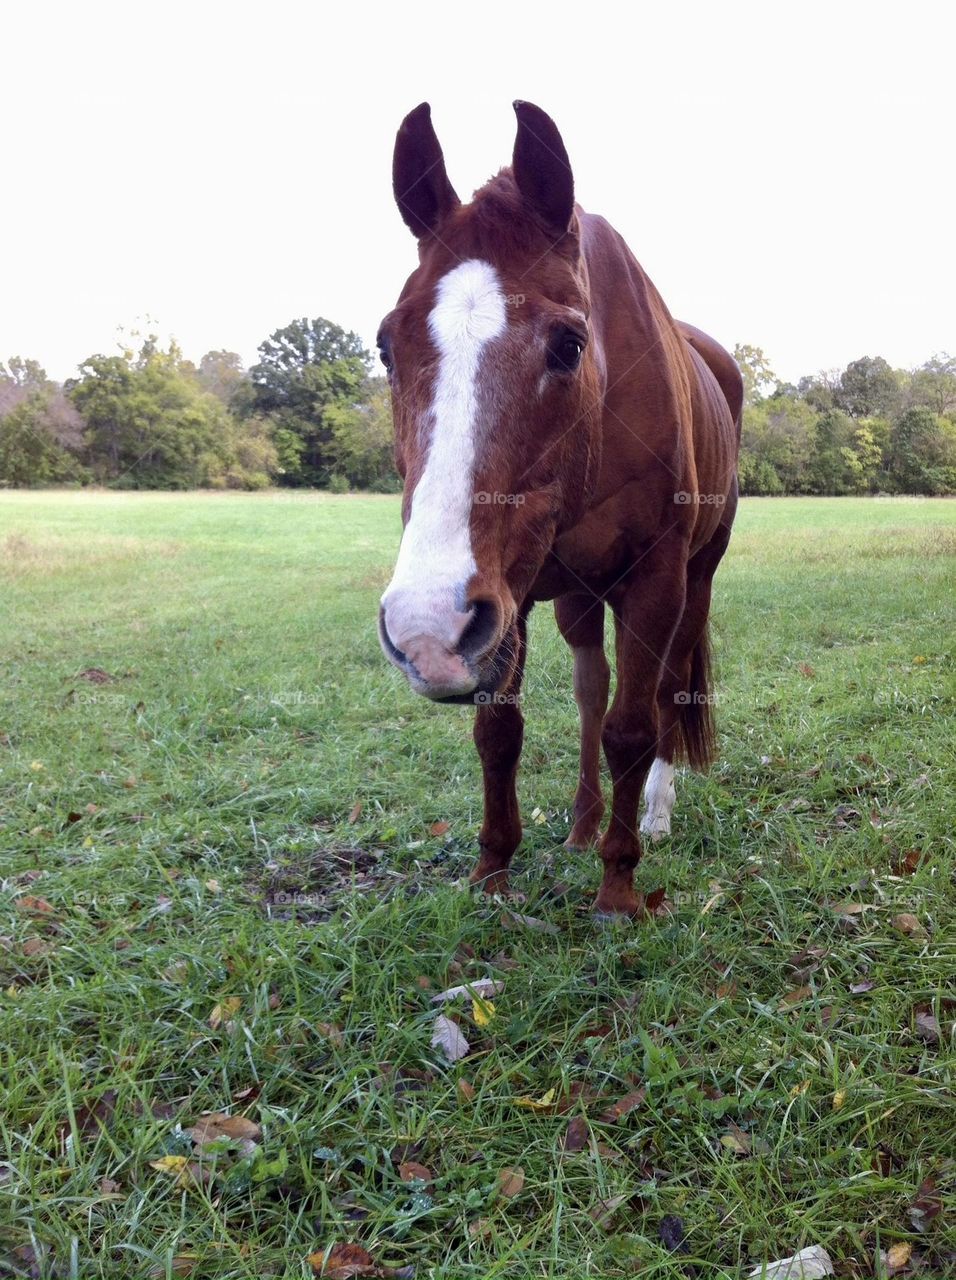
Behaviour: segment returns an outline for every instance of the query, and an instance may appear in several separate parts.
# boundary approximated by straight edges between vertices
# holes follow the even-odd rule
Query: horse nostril
[[[394,644],[388,632],[384,607],[381,607],[379,617],[379,634],[382,645],[388,656],[399,665],[405,665],[407,661],[405,654]]]
[[[499,613],[497,605],[491,600],[479,599],[471,602],[471,617],[458,642],[457,653],[468,661],[474,662],[481,658],[492,645],[498,633],[499,625]]]

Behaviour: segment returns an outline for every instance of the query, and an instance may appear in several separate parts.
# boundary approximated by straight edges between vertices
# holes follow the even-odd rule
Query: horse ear
[[[513,156],[513,174],[522,196],[554,234],[562,234],[568,230],[574,210],[573,176],[564,144],[557,127],[549,116],[534,104],[518,100],[513,104],[518,124]]]
[[[419,239],[434,231],[447,214],[460,205],[460,201],[448,179],[441,147],[431,122],[429,103],[422,103],[407,115],[398,130],[393,157],[393,193],[404,221]]]

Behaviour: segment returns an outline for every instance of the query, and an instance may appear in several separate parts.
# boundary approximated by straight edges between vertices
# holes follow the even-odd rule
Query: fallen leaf
[[[930,1046],[938,1046],[941,1042],[941,1029],[938,1019],[930,1012],[916,1012],[915,1021],[915,1028],[917,1036],[926,1044]]]
[[[815,675],[815,670],[809,663],[801,662],[797,664],[797,671],[806,678],[813,678]]]
[[[803,1095],[810,1087],[810,1080],[805,1080],[791,1088],[789,1097],[795,1098]]]
[[[894,869],[897,875],[914,874],[918,868],[923,856],[922,850],[914,848],[907,851],[897,862]]]
[[[213,1112],[204,1114],[188,1131],[198,1145],[205,1145],[224,1137],[256,1143],[261,1136],[261,1126],[244,1116],[228,1116],[220,1112]]]
[[[429,1168],[414,1161],[404,1161],[399,1166],[399,1178],[404,1182],[420,1181],[429,1185],[433,1180],[433,1174]]]
[[[15,900],[15,906],[19,910],[33,914],[48,915],[53,913],[54,909],[48,900],[42,897],[31,895],[23,895]]]
[[[589,1210],[589,1216],[596,1225],[605,1230],[609,1229],[611,1222],[616,1211],[627,1199],[626,1195],[623,1194],[600,1200]]]
[[[666,898],[666,888],[660,887],[646,896],[644,900],[644,909],[646,914],[653,915],[659,911],[663,906]]]
[[[429,830],[430,836],[440,836],[446,834],[450,829],[450,823],[446,821],[437,821],[430,826]]]
[[[479,997],[472,1000],[472,1016],[475,1023],[480,1029],[491,1024],[495,1017],[495,1004],[491,1001]]]
[[[315,1275],[325,1277],[325,1280],[351,1280],[355,1277],[373,1277],[386,1274],[385,1270],[376,1266],[370,1253],[361,1246],[351,1243],[334,1244],[330,1251],[318,1251],[309,1255],[306,1260],[312,1268]]]
[[[151,1168],[174,1177],[178,1186],[189,1186],[193,1184],[193,1177],[190,1167],[190,1161],[188,1157],[180,1155],[168,1155],[150,1163]]]
[[[891,922],[894,928],[907,935],[917,938],[925,938],[927,934],[925,928],[913,914],[904,912],[894,916]]]
[[[431,997],[431,1003],[444,1003],[463,996],[486,999],[493,997],[501,992],[505,985],[504,981],[481,978],[471,982],[451,987]]]
[[[571,1120],[565,1133],[563,1141],[563,1151],[567,1153],[576,1153],[587,1147],[590,1135],[590,1130],[586,1117],[578,1115]]]
[[[884,1266],[889,1276],[901,1270],[908,1264],[912,1251],[912,1245],[907,1242],[899,1242],[891,1247],[883,1256]]]
[[[214,894],[219,894],[221,891],[221,886],[219,881],[213,877],[204,881],[205,888],[210,892]]]
[[[832,1110],[837,1111],[841,1109],[844,1105],[846,1100],[847,1094],[845,1090],[839,1090],[834,1093],[832,1101]]]
[[[556,1090],[552,1088],[536,1099],[528,1095],[523,1095],[514,1099],[515,1106],[534,1111],[550,1111],[554,1106],[556,1095]]]
[[[515,1169],[509,1168],[502,1169],[498,1176],[498,1187],[500,1194],[508,1198],[512,1198],[520,1194],[523,1189],[525,1181],[525,1174],[521,1167]]]
[[[461,1101],[472,1102],[476,1095],[476,1091],[473,1085],[465,1078],[460,1078],[457,1082],[457,1090]]]
[[[231,1016],[237,1012],[241,1006],[241,997],[231,996],[215,1005],[209,1016],[208,1022],[212,1030],[218,1030]]]
[[[122,1188],[120,1183],[104,1175],[99,1181],[98,1188],[101,1195],[106,1196],[113,1196],[121,1193]]]
[[[344,1045],[344,1036],[342,1030],[336,1023],[317,1022],[316,1024],[316,1030],[333,1044],[337,1048],[341,1049]]]
[[[431,1046],[441,1050],[449,1063],[454,1063],[467,1055],[470,1050],[470,1045],[456,1022],[440,1013],[435,1019],[431,1041]]]
[[[523,927],[532,930],[556,935],[561,932],[560,928],[553,923],[531,916],[507,911],[503,911],[501,919],[502,923],[505,928]]]
[[[468,1231],[469,1236],[473,1239],[485,1239],[493,1236],[493,1227],[490,1219],[485,1218],[481,1218],[469,1224]]]
[[[835,1274],[832,1261],[825,1249],[820,1246],[810,1246],[789,1257],[778,1261],[765,1263],[748,1273],[748,1280],[819,1280]]]
[[[21,949],[24,956],[30,957],[42,955],[47,953],[52,949],[50,945],[38,937],[29,937],[24,942]]]
[[[354,824],[357,822],[361,815],[363,807],[362,801],[356,801],[347,818],[347,822],[350,824]]]
[[[183,1253],[185,1254],[174,1255],[170,1261],[168,1271],[166,1264],[158,1264],[150,1269],[147,1274],[150,1280],[164,1280],[169,1274],[179,1277],[189,1276],[199,1261],[199,1255],[194,1253]]]
[[[641,1104],[644,1100],[646,1095],[646,1089],[642,1087],[630,1092],[617,1101],[600,1116],[600,1122],[607,1124],[615,1124]]]
[[[778,1010],[783,1011],[805,1001],[812,993],[810,986],[802,986],[788,992],[781,1000],[778,1006]]]
[[[908,1209],[910,1220],[915,1229],[920,1232],[926,1231],[927,1225],[941,1213],[942,1207],[942,1199],[940,1194],[936,1189],[936,1182],[932,1176],[928,1176],[920,1185],[916,1197]]]
[[[864,980],[850,985],[849,990],[851,994],[862,994],[871,990],[876,986],[875,982],[868,980]]]

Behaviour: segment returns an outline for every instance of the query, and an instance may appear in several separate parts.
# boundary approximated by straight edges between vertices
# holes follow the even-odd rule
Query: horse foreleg
[[[508,868],[522,837],[522,831],[516,781],[523,740],[523,717],[519,705],[526,646],[526,616],[521,614],[518,620],[518,649],[515,673],[505,690],[493,695],[478,705],[474,726],[473,737],[482,765],[484,801],[483,821],[479,836],[479,861],[469,881],[490,893],[506,892],[508,887]]]
[[[574,824],[565,845],[570,849],[581,850],[593,844],[597,838],[605,807],[600,782],[601,733],[608,700],[610,671],[604,652],[604,603],[592,595],[577,594],[559,598],[555,603],[555,614],[561,634],[573,652],[573,685],[580,718],[580,762],[578,783],[573,806]]]
[[[640,579],[627,584],[614,598],[617,660],[617,685],[614,700],[605,721],[602,740],[613,784],[611,815],[600,848],[604,876],[593,909],[600,915],[637,915],[642,907],[633,887],[633,872],[642,854],[636,819],[641,793],[657,749],[659,721],[657,694],[671,641],[683,610],[686,588],[686,550],[672,546],[659,546],[652,564],[642,563]]]

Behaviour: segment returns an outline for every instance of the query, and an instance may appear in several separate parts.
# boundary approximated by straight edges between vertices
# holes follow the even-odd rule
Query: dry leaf
[[[255,1143],[261,1136],[261,1126],[244,1116],[228,1116],[220,1112],[205,1113],[189,1130],[194,1142],[201,1146],[215,1141],[223,1137]]]
[[[503,911],[501,919],[503,926],[507,928],[521,927],[550,934],[556,935],[561,932],[560,928],[554,924],[529,915],[525,915],[513,912]]]
[[[595,1224],[605,1230],[609,1230],[611,1222],[616,1211],[627,1199],[626,1195],[621,1194],[599,1201],[589,1211],[589,1216]]]
[[[904,934],[917,938],[923,938],[927,936],[925,928],[916,917],[910,913],[899,913],[892,918],[892,926]]]
[[[556,1090],[552,1087],[537,1099],[527,1095],[523,1095],[513,1100],[516,1106],[534,1111],[548,1111],[553,1109],[556,1097]]]
[[[24,956],[37,956],[45,954],[52,950],[51,946],[38,937],[33,936],[26,939],[23,944],[21,949]]]
[[[325,1280],[350,1280],[354,1277],[378,1276],[382,1270],[377,1267],[368,1251],[355,1243],[334,1244],[330,1251],[317,1251],[306,1258],[315,1275],[325,1277]]]
[[[493,1234],[493,1227],[490,1219],[485,1218],[481,1218],[469,1224],[468,1231],[469,1236],[473,1239],[483,1239],[490,1238]]]
[[[930,1046],[938,1046],[941,1042],[941,1028],[938,1020],[930,1011],[916,1012],[915,1021],[915,1028],[917,1036],[926,1044]]]
[[[480,1028],[486,1027],[491,1024],[495,1017],[495,1006],[493,1002],[479,997],[472,1000],[472,1017],[476,1025]]]
[[[15,900],[15,906],[19,910],[33,914],[48,915],[54,913],[54,908],[45,898],[32,895],[23,895]]]
[[[763,1264],[748,1273],[748,1280],[820,1280],[835,1274],[832,1261],[826,1251],[820,1246],[809,1246],[791,1257],[777,1261]]]
[[[876,986],[875,982],[868,980],[850,984],[849,990],[852,995],[865,993],[871,990]]]
[[[512,1198],[520,1194],[523,1189],[525,1181],[525,1175],[523,1169],[519,1167],[518,1169],[506,1168],[501,1170],[498,1176],[499,1191],[504,1197]]]
[[[845,1103],[847,1095],[845,1090],[840,1090],[833,1094],[832,1105],[832,1109],[835,1111],[841,1110]]]
[[[165,1264],[158,1264],[150,1269],[147,1273],[149,1280],[165,1280],[168,1274],[178,1277],[189,1276],[199,1261],[199,1255],[194,1253],[185,1253],[173,1256],[170,1261],[168,1272]]]
[[[457,1081],[457,1090],[461,1101],[472,1102],[476,1095],[476,1091],[473,1085],[465,1078],[462,1078]]]
[[[427,1184],[433,1182],[433,1174],[429,1168],[414,1161],[404,1161],[399,1166],[399,1176],[403,1182],[409,1182],[417,1180]]]
[[[165,1173],[175,1178],[178,1186],[192,1186],[193,1180],[189,1158],[185,1156],[169,1155],[150,1162],[150,1167],[160,1172]]]
[[[501,992],[505,985],[503,981],[486,978],[481,978],[471,982],[451,987],[431,997],[431,1003],[444,1003],[463,996],[486,999],[493,997]]]
[[[363,807],[362,801],[356,801],[347,818],[347,822],[350,824],[355,824],[361,815]]]
[[[568,1153],[578,1152],[587,1147],[590,1135],[590,1131],[587,1119],[583,1116],[576,1116],[570,1122],[563,1139],[563,1152]]]
[[[803,986],[788,992],[781,1000],[778,1006],[779,1011],[785,1010],[794,1006],[806,1000],[812,993],[810,986]]]
[[[467,1055],[470,1049],[469,1043],[457,1024],[452,1020],[441,1013],[435,1019],[431,1041],[431,1046],[441,1050],[449,1063],[454,1063]]]
[[[908,1209],[908,1213],[913,1227],[920,1232],[925,1232],[928,1224],[939,1215],[942,1209],[942,1199],[940,1194],[936,1189],[936,1183],[933,1177],[929,1176],[921,1183],[915,1199]]]
[[[908,1264],[912,1251],[912,1245],[907,1242],[898,1242],[883,1254],[884,1265],[888,1275],[892,1275],[901,1270]]]
[[[429,827],[430,835],[435,837],[443,835],[450,830],[450,823],[446,821],[437,821]]]
[[[209,1017],[209,1025],[211,1029],[216,1030],[235,1013],[239,1010],[241,1003],[241,997],[232,996],[225,999],[214,1007]]]
[[[647,1091],[642,1087],[627,1093],[602,1114],[600,1118],[601,1122],[607,1124],[613,1124],[618,1122],[643,1102]]]
[[[315,1023],[318,1032],[325,1037],[337,1048],[341,1049],[344,1045],[344,1036],[342,1030],[337,1024],[322,1022]]]

